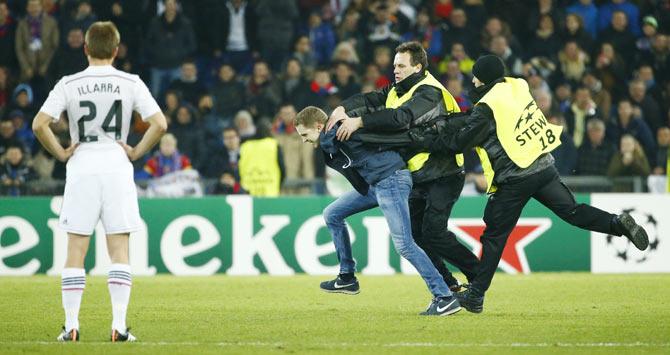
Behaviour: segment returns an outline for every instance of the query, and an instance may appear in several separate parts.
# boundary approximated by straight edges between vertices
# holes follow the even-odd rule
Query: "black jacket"
[[[495,120],[491,108],[485,104],[477,104],[469,114],[446,120],[442,125],[435,125],[431,128],[412,130],[409,134],[419,145],[432,151],[447,152],[463,152],[477,146],[485,149],[495,174],[494,179],[494,184],[499,185],[509,182],[517,181],[522,178],[539,172],[554,164],[554,158],[549,154],[543,154],[527,168],[520,168],[512,161],[504,150],[497,136]],[[478,98],[473,101],[477,101],[495,85],[505,79],[499,80],[474,90]]]
[[[401,106],[395,109],[385,108],[386,99],[391,89],[395,87],[399,98],[425,77],[423,73],[415,73],[399,83],[371,93],[354,95],[341,103],[349,117],[361,116],[364,130],[369,133],[388,133],[405,131],[414,127],[423,125],[436,118],[448,114],[442,102],[442,94],[439,89],[428,85],[423,85],[416,89],[411,98]],[[421,169],[412,173],[413,183],[423,183],[447,176],[462,172],[462,167],[457,166],[454,154],[433,153]],[[405,162],[417,153],[423,151],[420,149],[398,149]]]
[[[324,158],[326,165],[341,173],[361,195],[366,195],[370,185],[374,185],[397,171],[405,168],[405,164],[403,160],[397,152],[390,150],[382,150],[371,146],[362,142],[358,136],[357,132],[353,134],[350,140],[346,141],[337,141],[336,134],[339,124],[330,130],[322,133],[319,138],[320,147],[324,153]]]

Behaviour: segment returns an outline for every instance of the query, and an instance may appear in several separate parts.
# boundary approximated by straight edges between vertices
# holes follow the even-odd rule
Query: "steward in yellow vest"
[[[341,106],[335,109],[328,124],[343,121],[338,130],[338,138],[345,140],[357,129],[362,128],[358,135],[376,134],[378,136],[390,133],[407,132],[410,128],[423,125],[439,117],[461,112],[454,98],[427,70],[428,65],[426,52],[419,42],[406,42],[397,47],[394,62],[395,83],[383,89],[365,94],[358,94],[344,100]],[[413,188],[409,198],[410,211],[412,218],[412,232],[416,242],[428,255],[437,269],[452,289],[458,289],[459,284],[446,267],[442,259],[447,260],[462,271],[469,280],[473,277],[478,260],[471,251],[457,240],[454,234],[447,230],[448,219],[453,206],[459,197],[464,184],[463,159],[462,154],[448,153],[428,153],[423,150],[404,147],[397,150],[406,162],[412,175]]]
[[[240,148],[239,170],[240,178],[240,185],[253,196],[270,197],[279,196],[283,173],[283,166],[282,155],[277,140],[270,136],[263,136],[250,139],[243,143]]]
[[[461,305],[469,311],[478,313],[483,311],[484,294],[488,289],[501,258],[505,245],[519,218],[526,203],[533,197],[568,223],[581,228],[614,236],[624,235],[641,251],[650,245],[645,231],[628,213],[612,214],[586,204],[577,203],[572,193],[560,179],[550,152],[560,144],[561,127],[549,124],[528,91],[528,86],[524,79],[504,78],[505,69],[503,61],[498,56],[488,55],[478,59],[473,68],[475,90],[472,98],[475,105],[471,113],[462,120],[447,119],[443,128],[437,136],[419,132],[409,133],[413,137],[421,137],[420,145],[434,152],[461,152],[476,147],[486,174],[490,193],[483,217],[486,227],[481,238],[483,253],[476,275],[467,291],[457,294]]]

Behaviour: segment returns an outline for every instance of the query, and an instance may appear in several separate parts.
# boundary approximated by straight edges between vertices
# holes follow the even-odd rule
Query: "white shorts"
[[[133,178],[133,169],[127,158],[123,159],[115,152],[104,154],[89,152],[76,152],[68,164],[68,168],[62,207],[59,220],[59,226],[67,232],[84,235],[92,235],[98,222],[102,221],[106,234],[121,234],[133,232],[139,230],[141,225],[136,187]],[[96,165],[105,161],[106,169],[97,169]],[[84,171],[83,166],[88,166],[89,171]],[[109,165],[116,166],[116,169],[109,169]]]

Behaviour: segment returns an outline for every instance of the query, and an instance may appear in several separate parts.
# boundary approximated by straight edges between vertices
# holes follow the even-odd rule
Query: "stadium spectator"
[[[357,81],[353,69],[349,63],[345,62],[337,62],[334,66],[334,77],[333,83],[338,89],[338,93],[340,97],[345,98],[349,97],[353,95],[361,92],[361,85]]]
[[[467,53],[474,57],[478,55],[480,51],[480,45],[474,31],[468,26],[468,18],[466,12],[460,8],[455,8],[449,16],[448,27],[443,29],[443,47],[445,50],[452,47],[454,43],[462,43],[465,47]]]
[[[309,85],[309,90],[301,103],[298,105],[299,107],[314,106],[324,109],[328,106],[328,98],[332,95],[338,93],[338,88],[332,83],[330,74],[327,68],[321,67],[315,71],[313,80]]]
[[[516,68],[510,65],[511,64],[507,56],[503,56],[501,55],[507,52],[506,48],[509,48],[510,53],[514,53],[518,57],[521,52],[522,47],[516,37],[512,32],[509,25],[499,17],[495,16],[492,16],[487,19],[486,23],[481,32],[481,46],[488,49],[493,53],[503,58],[508,69],[512,73],[517,73]],[[494,45],[493,40],[497,37],[502,37],[506,40]]]
[[[649,51],[653,42],[654,38],[658,32],[658,23],[656,19],[652,16],[646,16],[643,18],[642,29],[642,36],[636,40],[636,49],[639,51]]]
[[[459,71],[467,76],[471,75],[473,64],[474,66],[474,60],[468,56],[466,52],[463,44],[459,42],[454,42],[449,49],[449,55],[444,58],[438,65],[438,72],[445,73],[447,70],[448,63],[451,61],[455,61],[458,63]]]
[[[546,24],[543,26],[542,21],[547,22],[546,17],[548,17],[553,26],[554,29],[559,29],[564,27],[565,15],[563,8],[557,6],[556,1],[548,0],[538,0],[531,6],[531,10],[528,15],[526,32],[521,35],[527,39],[533,38],[537,33],[537,31],[542,29]]]
[[[309,89],[309,84],[303,75],[302,66],[299,60],[292,58],[286,62],[284,70],[281,75],[277,84],[280,88],[283,101],[289,101],[295,106],[300,105]]]
[[[27,187],[26,185],[37,178],[35,171],[27,163],[24,158],[22,147],[18,145],[12,145],[7,148],[5,160],[0,170],[0,181],[2,188],[3,195],[8,196],[18,196],[25,195],[27,191]]]
[[[159,149],[146,163],[142,172],[136,175],[137,178],[157,178],[176,171],[187,170],[192,168],[190,160],[187,156],[179,152],[177,145],[178,141],[173,134],[167,133],[160,139]]]
[[[272,117],[275,113],[278,106],[281,102],[281,93],[279,88],[273,81],[273,76],[267,63],[260,61],[254,64],[252,75],[248,82],[246,94],[247,100],[247,106],[249,110],[254,116],[261,117]],[[239,130],[244,136],[243,130]]]
[[[577,85],[588,68],[590,60],[589,56],[578,46],[577,42],[571,40],[566,42],[562,50],[558,54],[559,68],[563,79],[569,81],[572,85]]]
[[[224,121],[228,125],[232,125],[232,119],[236,113],[243,108],[246,101],[246,93],[244,85],[238,80],[234,67],[228,64],[224,64],[219,68],[218,75],[218,80],[212,88],[211,92],[214,102],[214,112],[222,117]]]
[[[355,48],[354,55],[357,56],[356,52],[363,53],[362,49],[365,41],[364,35],[360,29],[362,25],[361,16],[360,12],[355,10],[354,8],[348,8],[345,12],[342,20],[336,30],[337,35],[340,42],[335,48],[334,55],[338,52],[338,48],[342,43],[346,43],[351,46],[352,50]],[[345,58],[337,58],[339,61]]]
[[[650,173],[650,165],[644,152],[640,145],[634,137],[628,134],[624,134],[621,138],[619,151],[613,155],[608,168],[608,176],[612,177],[629,176],[640,176],[647,177]]]
[[[206,154],[205,137],[204,132],[200,124],[196,121],[194,109],[190,106],[184,105],[179,107],[176,113],[175,119],[168,128],[168,132],[174,135],[174,136],[179,143],[180,151],[190,158],[192,165],[196,170],[200,170],[206,161]]]
[[[314,167],[314,149],[308,145],[303,144],[301,137],[296,134],[294,122],[296,111],[294,106],[290,104],[285,104],[281,106],[273,124],[273,134],[279,145],[283,153],[283,159],[285,166],[286,179],[313,179],[315,170]],[[310,192],[303,188],[282,188],[283,193],[294,194],[304,194]]]
[[[209,94],[205,94],[200,97],[198,101],[197,112],[197,120],[201,126],[205,138],[204,149],[202,154],[207,155],[210,146],[214,145],[213,142],[219,139],[220,133],[225,126],[231,122],[225,120],[213,110],[214,104],[213,97]]]
[[[367,49],[364,54],[368,59],[373,54],[371,51],[380,46],[385,46],[392,50],[399,44],[402,39],[402,35],[409,29],[409,20],[401,13],[397,11],[397,7],[393,6],[386,2],[381,1],[371,3],[369,10],[373,15],[364,22],[362,28],[366,41],[365,48]]]
[[[461,80],[452,78],[447,80],[445,86],[448,92],[453,96],[457,103],[459,107],[461,112],[465,112],[469,110],[472,106],[472,102],[470,100],[466,95],[463,89]]]
[[[594,48],[594,40],[591,34],[585,30],[583,19],[578,15],[573,13],[566,16],[565,27],[561,34],[563,43],[567,43],[569,41],[573,41],[577,43],[580,49],[582,49],[587,55],[591,54]]]
[[[607,122],[610,120],[611,116],[612,99],[611,95],[607,90],[603,88],[602,81],[599,79],[594,71],[589,70],[585,72],[581,80],[581,84],[589,89],[590,94],[598,109],[601,113],[601,118]]]
[[[575,1],[572,5],[567,7],[566,12],[568,15],[566,18],[566,26],[569,21],[569,14],[575,14],[579,16],[584,27],[584,30],[589,34],[591,38],[595,39],[599,33],[597,20],[598,18],[598,8],[594,5],[592,0],[579,0]]]
[[[634,78],[641,80],[645,84],[646,92],[646,96],[652,98],[656,103],[660,105],[661,111],[670,106],[668,106],[663,104],[663,88],[661,88],[661,82],[658,81],[651,65],[642,63],[634,74]],[[662,118],[663,122],[666,119]]]
[[[333,52],[336,45],[336,38],[334,30],[331,24],[323,20],[321,16],[318,12],[315,11],[310,13],[308,19],[308,33],[315,57],[318,65],[327,65],[330,61]]]
[[[178,0],[165,0],[165,13],[152,19],[147,30],[145,49],[148,61],[151,65],[151,91],[154,97],[160,97],[171,81],[178,78],[180,74],[180,66],[196,49],[196,42],[194,30],[190,20],[178,11]]]
[[[261,57],[267,62],[273,71],[279,71],[282,63],[289,57],[291,42],[294,36],[294,23],[299,15],[296,1],[292,0],[260,0],[256,2],[257,26],[257,38],[260,49]]]
[[[4,155],[10,146],[18,146],[22,147],[22,151],[26,151],[26,148],[17,135],[15,127],[11,120],[2,120],[0,123],[0,157]]]
[[[53,56],[59,44],[59,33],[57,21],[52,17],[43,11],[41,0],[28,0],[26,8],[27,10],[27,16],[18,22],[15,43],[16,54],[21,70],[20,80],[24,82],[30,82],[37,86],[41,99],[44,83],[44,79]]]
[[[271,123],[266,120],[260,120],[258,127],[258,131],[256,135],[243,143],[240,148],[239,170],[241,186],[253,196],[270,197],[280,196],[280,187],[285,175],[282,151],[276,139],[272,137],[272,131]]]
[[[198,105],[198,101],[201,96],[207,92],[204,86],[199,80],[197,67],[194,61],[190,59],[186,59],[181,65],[179,78],[172,80],[168,87],[168,90],[176,91],[184,101],[194,107]]]
[[[629,97],[636,117],[641,117],[647,124],[651,130],[652,134],[655,134],[659,128],[667,124],[662,116],[660,107],[656,101],[651,96],[647,95],[645,83],[639,79],[635,79],[630,82],[628,87]]]
[[[34,102],[35,98],[31,86],[27,84],[20,84],[13,90],[13,99],[11,104],[8,108],[8,112],[12,111],[17,110],[21,111],[28,122],[31,123],[33,118],[37,112]]]
[[[68,33],[74,29],[79,29],[85,32],[95,21],[96,23],[98,17],[93,11],[91,4],[91,0],[81,0],[74,4],[73,5],[77,8],[70,13],[67,11],[63,11],[58,19],[60,26],[60,30],[62,34]],[[67,39],[61,37],[61,46],[66,44]]]
[[[240,136],[236,128],[232,127],[226,127],[221,131],[217,144],[210,146],[210,152],[208,162],[201,171],[203,176],[210,178],[220,178],[224,171],[228,170],[232,171],[236,180],[239,181],[239,172],[238,165],[240,154]]]
[[[58,48],[50,64],[48,71],[48,86],[51,87],[65,75],[70,75],[85,69],[89,65],[84,50],[84,33],[80,28],[76,27],[71,29],[67,32],[66,45]]]
[[[566,113],[567,132],[570,134],[572,140],[577,148],[579,148],[584,140],[584,135],[586,128],[586,123],[589,119],[600,117],[598,107],[592,99],[590,91],[585,87],[580,87],[575,90],[573,103],[570,106]]]
[[[616,151],[616,147],[608,141],[605,140],[605,123],[601,120],[597,118],[588,119],[586,126],[587,130],[587,141],[580,146],[578,152],[578,158],[576,170],[576,175],[597,175],[602,176],[606,175],[608,167],[612,157]]]
[[[545,115],[550,123],[564,127],[560,137],[561,145],[552,151],[551,154],[555,160],[554,164],[560,175],[565,176],[573,175],[576,169],[578,157],[578,153],[574,143],[573,143],[572,139],[565,128],[566,124],[564,117],[559,113],[555,113],[551,115]],[[538,106],[540,105],[538,100]]]
[[[215,30],[212,34],[214,38],[214,57],[222,54],[224,63],[229,64],[235,71],[241,75],[247,75],[251,74],[253,53],[256,49],[256,15],[254,7],[248,2],[244,0],[230,0],[225,3],[224,13],[221,18],[213,23],[211,28]]]
[[[312,43],[308,35],[303,35],[298,37],[294,43],[294,50],[292,54],[291,58],[297,59],[300,63],[304,73],[307,76],[311,76],[318,63],[316,56],[312,48]]]
[[[333,52],[332,58],[331,62],[344,62],[352,66],[352,68],[358,68],[360,64],[360,60],[356,50],[351,42],[347,41],[341,41],[335,48]]]
[[[241,110],[237,112],[234,118],[234,126],[238,133],[242,142],[243,142],[255,135],[256,135],[256,127],[253,120],[251,113],[245,110]]]
[[[655,157],[655,144],[653,135],[647,124],[641,118],[635,117],[631,101],[624,99],[618,102],[617,111],[617,116],[616,120],[612,121],[607,128],[606,135],[607,139],[614,144],[618,144],[623,136],[627,134],[633,136],[643,149],[647,158],[651,157]]]
[[[417,41],[421,43],[427,51],[429,62],[433,63],[438,62],[445,52],[444,42],[442,38],[443,33],[441,28],[431,23],[430,12],[424,7],[417,12],[416,22],[409,33],[404,36],[406,41]]]
[[[16,24],[15,20],[11,15],[10,11],[6,2],[0,2],[0,66],[10,68],[14,71],[18,66],[15,49],[15,40]]]
[[[533,35],[525,50],[525,57],[528,59],[535,57],[543,57],[551,60],[555,62],[556,60],[557,54],[561,47],[561,40],[559,36],[556,32],[556,24],[552,16],[546,14],[541,16],[540,15],[538,27],[535,30]]]
[[[569,110],[572,103],[572,92],[570,83],[564,81],[556,85],[555,91],[555,101],[557,110],[564,114]]]
[[[5,110],[11,101],[13,89],[14,89],[11,82],[9,70],[7,67],[0,66],[0,117],[3,117],[5,113]]]
[[[668,157],[668,153],[670,149],[670,128],[666,127],[658,128],[657,135],[657,148],[655,162],[653,170],[652,168],[652,173],[656,175],[664,175],[666,172]]]
[[[614,48],[611,43],[607,42],[601,44],[599,53],[597,54],[594,65],[595,65],[596,74],[601,81],[603,88],[609,92],[613,96],[613,100],[617,100],[623,97],[625,91],[623,88],[625,84],[627,74],[626,70],[627,68],[625,62]]]
[[[484,47],[488,49],[491,53],[496,55],[501,58],[502,58],[511,75],[518,76],[522,74],[522,63],[521,59],[508,44],[508,40],[505,36],[501,35],[497,35],[492,37],[490,41],[488,46]]]
[[[602,31],[606,30],[616,16],[617,11],[624,14],[627,19],[629,24],[627,30],[636,37],[640,35],[639,10],[637,6],[627,0],[610,0],[598,8],[598,31],[602,32]]]
[[[24,153],[30,154],[34,151],[36,146],[35,144],[36,142],[35,137],[30,124],[30,118],[25,116],[24,112],[20,110],[13,110],[7,116],[14,126],[16,132],[16,136],[22,144],[26,150]]]
[[[614,11],[612,18],[611,26],[599,35],[601,42],[607,42],[612,44],[616,52],[619,53],[625,62],[628,68],[632,67],[635,53],[635,35],[629,31],[628,26],[629,19],[623,11]]]

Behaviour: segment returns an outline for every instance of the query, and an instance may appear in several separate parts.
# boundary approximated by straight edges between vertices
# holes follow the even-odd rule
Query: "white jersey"
[[[68,116],[70,134],[73,143],[97,144],[114,143],[118,141],[126,142],[132,119],[132,112],[137,111],[144,120],[161,110],[142,80],[137,76],[120,71],[111,66],[90,66],[86,69],[76,74],[63,77],[55,86],[44,103],[40,111],[52,117],[54,121],[58,121],[62,112],[66,111]]]
[[[120,71],[109,66],[91,66],[80,72],[63,78],[57,83],[40,110],[57,121],[63,112],[67,113],[72,144],[81,143],[67,163],[67,176],[81,174],[102,174],[133,170],[124,150],[116,141],[126,142],[132,119],[132,111],[138,112],[144,120],[156,113],[160,112],[160,108],[141,79],[137,76]]]

